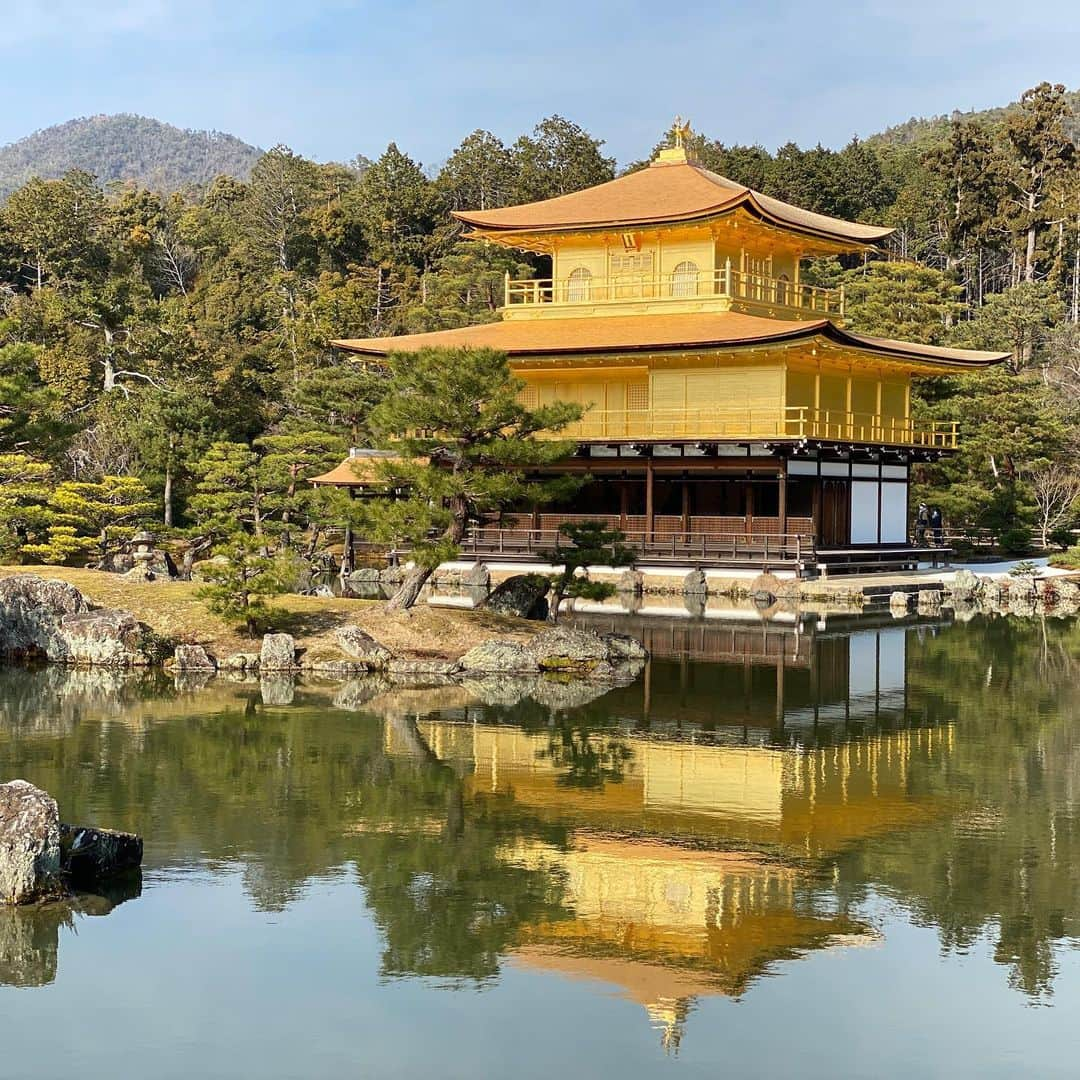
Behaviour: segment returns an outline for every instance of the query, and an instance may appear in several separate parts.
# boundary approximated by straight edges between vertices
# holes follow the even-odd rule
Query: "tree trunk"
[[[173,496],[172,492],[173,484],[173,478],[171,466],[167,466],[165,471],[163,501],[163,519],[165,526],[171,528],[173,524]]]
[[[407,570],[400,586],[394,594],[387,602],[387,610],[408,610],[415,604],[420,592],[435,569],[415,565],[411,570]],[[458,497],[451,502],[452,520],[443,538],[458,546],[465,535],[467,508],[465,502]]]
[[[386,603],[387,610],[407,610],[413,607],[422,589],[433,572],[433,568],[416,566],[406,572],[401,584],[393,595]]]
[[[559,612],[566,590],[569,580],[569,576],[564,573],[555,582],[552,587],[548,611],[547,621],[553,624],[557,623],[559,618]]]

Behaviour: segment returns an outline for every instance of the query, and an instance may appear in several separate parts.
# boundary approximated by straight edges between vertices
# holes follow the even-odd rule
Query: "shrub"
[[[1031,530],[1024,526],[1017,525],[1003,531],[998,538],[999,546],[1003,554],[1011,556],[1021,556],[1026,554],[1031,550],[1032,542]]]
[[[1055,567],[1072,570],[1080,570],[1080,545],[1068,547],[1065,551],[1051,555],[1049,559],[1049,564]]]

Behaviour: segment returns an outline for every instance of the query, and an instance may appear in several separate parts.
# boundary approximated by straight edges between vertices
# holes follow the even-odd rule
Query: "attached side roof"
[[[559,355],[644,352],[748,346],[820,337],[830,341],[901,360],[948,368],[981,368],[1008,360],[1010,354],[946,348],[862,336],[840,328],[830,321],[786,321],[731,312],[699,314],[643,315],[502,321],[449,330],[392,337],[335,340],[332,345],[355,354],[380,356],[432,347],[455,348],[491,348],[504,352],[511,358]]]
[[[353,487],[386,485],[387,481],[383,467],[389,462],[399,462],[403,459],[392,451],[383,451],[363,449],[352,453],[341,463],[326,473],[310,478],[309,483],[316,486],[330,486]]]
[[[691,162],[658,162],[603,184],[552,199],[489,211],[456,211],[453,216],[483,232],[546,232],[606,228],[629,228],[702,219],[744,208],[747,212],[777,226],[844,243],[871,245],[890,235],[894,229],[851,222],[804,210],[736,183]]]

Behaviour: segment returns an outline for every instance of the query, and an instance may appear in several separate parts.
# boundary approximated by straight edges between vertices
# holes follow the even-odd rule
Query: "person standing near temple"
[[[939,547],[943,545],[943,519],[941,511],[939,507],[935,506],[930,512],[929,521],[933,544]]]
[[[924,546],[926,542],[930,518],[928,507],[924,502],[921,502],[918,507],[915,520],[915,538],[917,546]]]

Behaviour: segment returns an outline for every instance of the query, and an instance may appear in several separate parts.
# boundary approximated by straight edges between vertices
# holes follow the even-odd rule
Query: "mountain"
[[[103,184],[112,181],[133,181],[166,193],[207,182],[220,173],[245,179],[262,151],[235,137],[215,131],[184,130],[154,119],[128,114],[84,117],[44,129],[0,149],[0,200],[34,176],[54,178],[75,167],[96,175]]]
[[[881,144],[922,148],[943,140],[947,132],[950,121],[955,117],[983,122],[992,126],[1003,122],[1008,113],[1019,107],[1015,102],[1006,106],[977,111],[962,112],[958,110],[950,115],[943,115],[926,118],[912,118],[902,124],[894,125],[866,140]],[[1066,95],[1072,110],[1072,119],[1068,129],[1073,139],[1080,142],[1080,90],[1072,90]]]

